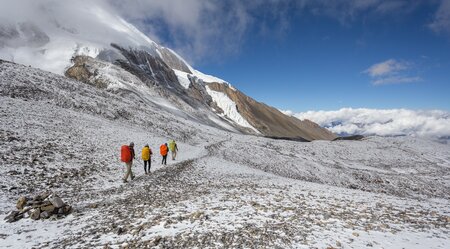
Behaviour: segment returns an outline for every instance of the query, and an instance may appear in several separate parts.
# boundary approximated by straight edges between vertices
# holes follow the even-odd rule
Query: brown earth
[[[248,122],[265,136],[278,137],[303,138],[309,141],[316,140],[334,140],[337,136],[328,130],[309,120],[300,120],[294,117],[286,115],[278,110],[263,103],[255,101],[238,90],[231,88],[226,84],[214,83],[208,83],[207,86],[212,90],[221,92],[227,94],[228,97],[236,103],[239,112]]]

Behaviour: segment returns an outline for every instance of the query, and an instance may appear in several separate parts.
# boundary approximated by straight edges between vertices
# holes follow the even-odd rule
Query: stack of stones
[[[23,218],[27,218],[28,217],[34,220],[53,218],[54,219],[62,218],[71,213],[72,207],[63,202],[62,199],[55,194],[46,192],[37,195],[33,198],[21,197],[18,200],[16,206],[19,211],[12,211],[9,215],[5,217],[6,222],[14,222]]]

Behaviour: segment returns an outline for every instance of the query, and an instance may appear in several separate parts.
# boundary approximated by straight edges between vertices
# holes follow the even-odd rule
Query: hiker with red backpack
[[[162,164],[167,165],[167,161],[168,149],[167,143],[160,145],[160,153],[163,158],[162,159]]]
[[[148,144],[146,144],[142,150],[142,159],[144,162],[144,168],[145,174],[147,174],[151,173],[150,170],[151,164],[151,160],[152,150],[150,149]],[[148,172],[147,169],[147,163],[148,165]]]
[[[130,146],[124,145],[121,148],[121,158],[122,162],[125,162],[127,169],[127,171],[123,180],[124,183],[126,183],[129,176],[131,177],[131,179],[132,181],[135,177],[133,173],[132,172],[132,163],[134,158],[135,160],[134,143],[132,142],[128,145]]]

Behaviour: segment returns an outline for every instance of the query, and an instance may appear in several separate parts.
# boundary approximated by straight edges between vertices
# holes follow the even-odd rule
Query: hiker
[[[128,178],[128,176],[130,176],[132,181],[135,178],[134,174],[132,172],[132,163],[134,158],[135,160],[134,143],[132,142],[128,145],[130,146],[123,145],[121,148],[121,160],[126,163],[127,171],[123,180],[124,183],[126,183]]]
[[[144,168],[145,174],[152,173],[150,172],[151,164],[151,157],[152,153],[151,149],[150,149],[148,144],[146,144],[142,150],[142,159],[144,162]],[[147,164],[148,166],[148,172],[147,169]]]
[[[172,153],[172,160],[175,160],[177,153],[178,150],[176,142],[174,140],[170,140],[169,143],[169,148]]]
[[[167,165],[167,158],[168,150],[167,143],[160,145],[160,153],[163,158],[162,159],[162,164]]]

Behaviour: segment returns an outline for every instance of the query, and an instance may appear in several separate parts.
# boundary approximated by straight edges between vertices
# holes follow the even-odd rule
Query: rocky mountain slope
[[[323,128],[311,121],[307,120],[302,121],[294,117],[285,115],[278,110],[263,103],[258,102],[242,93],[238,90],[226,84],[214,83],[208,83],[207,88],[213,91],[225,93],[235,104],[237,108],[242,115],[252,126],[266,136],[277,137],[285,137],[303,139],[310,141],[319,139],[324,140],[331,140],[337,137],[334,134]]]
[[[124,247],[187,248],[191,247],[212,248],[234,247],[331,248],[446,248],[450,237],[450,169],[449,145],[408,137],[389,138],[369,137],[359,141],[315,141],[308,143],[271,139],[225,131],[174,112],[169,106],[161,108],[162,104],[137,99],[139,91],[125,93],[123,86],[109,91],[58,75],[0,60],[0,158],[0,248],[79,248],[96,247],[117,248]],[[34,196],[42,191],[54,191],[73,207],[73,213],[64,218],[52,218],[41,221],[24,219],[8,224],[2,219],[13,209],[18,196]],[[142,161],[138,158],[133,169],[138,177],[125,185],[120,179],[124,174],[124,165],[119,160],[120,145],[134,141],[138,152],[147,142],[156,153],[152,160],[152,175],[143,175]],[[159,145],[172,138],[177,141],[180,151],[177,160],[169,160],[168,166],[162,166],[157,151]],[[116,83],[133,82],[135,75],[119,74],[127,79]]]
[[[100,15],[97,9],[93,8],[88,26],[83,26],[85,20],[71,21],[51,13],[36,22],[18,20],[10,23],[6,22],[0,24],[0,59],[21,63],[71,77],[107,90],[114,89],[122,94],[129,92],[140,92],[140,98],[160,100],[165,99],[177,114],[195,119],[213,126],[232,131],[272,137],[286,137],[309,141],[320,139],[331,140],[337,137],[334,134],[308,120],[302,121],[283,114],[274,108],[253,100],[239,91],[234,91],[230,84],[222,79],[204,74],[196,70],[175,52],[154,42],[126,21],[103,10]],[[134,89],[138,84],[140,89]],[[132,82],[125,81],[132,78]]]

